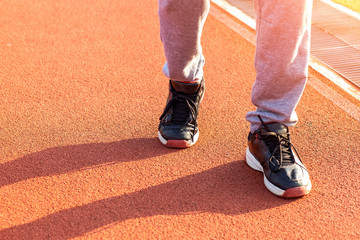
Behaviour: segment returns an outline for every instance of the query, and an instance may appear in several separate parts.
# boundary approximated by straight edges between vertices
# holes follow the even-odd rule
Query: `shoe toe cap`
[[[190,140],[194,137],[193,136],[192,130],[182,127],[172,127],[166,126],[168,127],[160,127],[159,130],[160,133],[164,139],[169,140]]]
[[[310,180],[308,171],[304,167],[294,164],[294,165],[290,167],[282,168],[277,172],[272,174],[273,176],[269,180],[271,181],[277,186],[284,190],[294,188],[308,186],[306,185],[310,184]]]

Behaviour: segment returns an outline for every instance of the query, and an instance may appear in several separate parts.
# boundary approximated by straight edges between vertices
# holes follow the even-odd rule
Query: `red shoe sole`
[[[173,148],[186,148],[190,147],[195,144],[194,143],[190,141],[182,140],[168,140],[165,145],[166,147]]]
[[[302,197],[308,194],[309,194],[310,190],[309,190],[304,187],[296,187],[298,188],[293,188],[286,190],[282,196],[280,197],[287,198],[293,198]]]

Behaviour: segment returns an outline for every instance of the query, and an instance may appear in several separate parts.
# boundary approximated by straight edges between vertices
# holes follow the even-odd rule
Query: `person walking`
[[[254,0],[256,16],[256,46],[255,61],[256,77],[252,90],[251,101],[257,107],[255,111],[248,112],[245,117],[250,124],[246,154],[246,162],[251,168],[263,172],[265,185],[269,191],[278,196],[286,198],[299,197],[309,194],[311,187],[311,182],[308,172],[291,142],[289,128],[295,125],[298,120],[295,110],[304,90],[308,73],[312,4],[312,0]],[[187,148],[195,144],[199,136],[199,131],[197,121],[200,103],[204,95],[205,85],[203,68],[205,61],[201,45],[201,38],[203,27],[210,9],[210,0],[159,0],[160,37],[163,44],[166,60],[163,70],[164,74],[169,78],[169,94],[165,108],[161,116],[158,131],[158,136],[161,143],[168,147],[175,148]]]

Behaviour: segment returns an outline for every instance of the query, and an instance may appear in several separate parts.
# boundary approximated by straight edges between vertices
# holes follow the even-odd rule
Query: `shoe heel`
[[[258,171],[263,172],[263,169],[260,163],[256,159],[251,152],[250,153],[249,146],[246,150],[246,161],[247,165],[251,167],[253,169]]]

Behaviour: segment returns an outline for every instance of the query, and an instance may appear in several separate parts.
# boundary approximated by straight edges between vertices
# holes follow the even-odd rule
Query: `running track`
[[[297,110],[301,122],[292,130],[292,139],[312,175],[313,189],[310,195],[300,199],[286,200],[275,197],[264,188],[261,174],[250,169],[244,161],[248,126],[243,117],[247,111],[254,109],[250,101],[250,90],[255,75],[253,66],[254,46],[211,14],[208,19],[204,32],[203,45],[207,61],[205,69],[207,89],[200,111],[200,140],[193,148],[183,150],[165,149],[156,138],[158,119],[163,109],[167,94],[167,80],[160,71],[164,58],[158,32],[157,1],[65,0],[10,0],[0,2],[0,145],[0,239],[233,239],[360,239],[360,146],[360,124],[358,118],[359,104],[311,70],[311,78]],[[332,90],[338,95],[330,101]],[[324,82],[331,91],[324,90]]]

